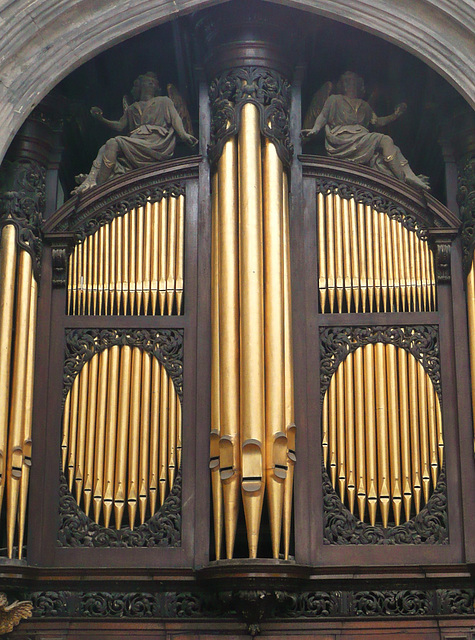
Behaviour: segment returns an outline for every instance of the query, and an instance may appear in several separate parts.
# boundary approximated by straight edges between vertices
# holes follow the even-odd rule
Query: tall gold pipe
[[[11,391],[7,470],[7,510],[6,515],[7,537],[7,557],[12,558],[15,529],[18,513],[18,504],[23,458],[23,429],[25,413],[25,387],[27,368],[27,356],[31,290],[32,268],[32,262],[30,254],[24,250],[20,250],[19,255],[14,347],[13,356],[13,367]]]
[[[177,395],[176,408],[176,448],[177,470],[181,470],[182,454],[182,405],[181,401]]]
[[[344,274],[344,287],[347,312],[351,312],[352,284],[352,270],[351,247],[351,226],[349,205],[349,201],[343,198],[341,201],[342,207],[342,227],[341,231],[343,235],[343,252]]]
[[[168,435],[169,413],[169,389],[167,372],[162,364],[160,378],[160,417],[159,440],[159,489],[160,505],[162,505],[166,496],[168,465]]]
[[[159,476],[159,447],[160,421],[161,417],[160,413],[161,403],[160,397],[161,385],[161,365],[156,357],[152,357],[151,392],[150,419],[150,451],[149,474],[149,492],[150,510],[152,517],[155,513],[158,494]]]
[[[380,214],[384,217],[382,218],[386,244],[387,268],[387,284],[388,292],[387,290],[388,309],[390,312],[395,310],[394,293],[394,266],[395,258],[393,254],[393,243],[391,221],[389,215],[385,214]]]
[[[401,471],[400,456],[401,452],[399,431],[400,427],[400,420],[398,396],[398,387],[397,382],[398,378],[397,355],[395,346],[391,344],[385,344],[387,368],[387,373],[386,380],[387,388],[388,410],[389,443],[390,459],[390,468],[391,494],[394,520],[397,527],[400,523],[400,519],[402,503]]]
[[[422,473],[422,485],[425,502],[429,500],[430,486],[430,468],[429,445],[428,420],[428,406],[427,391],[425,381],[425,371],[421,364],[417,361],[417,371],[419,402],[419,416],[420,438]]]
[[[373,233],[373,216],[371,208],[365,204],[364,208],[364,212],[366,236],[366,254],[367,276],[367,287],[369,307],[369,311],[373,312],[375,296],[374,265],[374,259],[373,244],[374,240]]]
[[[318,248],[319,270],[319,292],[321,312],[325,313],[325,307],[327,294],[326,259],[326,247],[325,224],[325,201],[323,193],[317,193],[317,200],[318,232]]]
[[[427,309],[427,311],[434,311],[435,309],[432,300],[432,291],[430,269],[430,252],[428,246],[428,242],[429,241],[425,240],[422,245],[423,249],[425,262],[426,280]]]
[[[328,390],[324,396],[322,406],[322,442],[323,458],[324,466],[327,467],[329,450],[329,395]]]
[[[362,521],[364,521],[365,508],[366,504],[366,463],[365,440],[365,420],[364,381],[363,348],[357,348],[353,355],[354,367],[354,410],[356,434],[356,488],[359,518]]]
[[[149,308],[151,293],[152,256],[153,256],[152,250],[153,234],[154,227],[152,220],[152,205],[150,201],[147,201],[145,206],[144,221],[144,243],[143,294],[143,312],[146,316],[149,312]]]
[[[141,314],[144,291],[144,237],[145,213],[143,207],[138,207],[136,213],[136,314]]]
[[[128,288],[128,297],[130,309],[130,314],[134,315],[136,313],[135,309],[136,305],[136,285],[137,251],[137,209],[132,209],[126,214],[129,219],[129,236],[128,243],[129,250],[128,254],[129,262],[129,266],[127,282]]]
[[[94,465],[93,500],[94,521],[98,524],[102,505],[103,495],[104,464],[106,424],[108,380],[109,350],[106,349],[99,354],[99,370],[96,419],[95,446]]]
[[[444,443],[442,425],[442,416],[439,398],[436,392],[435,398],[436,412],[437,436],[438,447],[439,459],[439,464],[442,469],[444,461]]]
[[[355,452],[354,395],[355,391],[354,386],[353,355],[350,351],[344,362],[344,375],[345,395],[344,399],[345,407],[345,415],[344,430],[346,446],[346,467],[347,487],[348,501],[350,512],[354,513],[354,508],[356,489],[356,467]]]
[[[178,197],[177,210],[177,229],[176,252],[176,283],[175,281],[176,294],[177,314],[181,316],[182,310],[184,278],[184,229],[185,207],[185,198],[183,194]]]
[[[234,137],[225,142],[222,154],[218,162],[218,173],[219,193],[218,197],[219,223],[218,227],[220,276],[219,285],[219,316],[220,338],[219,349],[220,371],[220,405],[221,427],[220,452],[220,475],[223,485],[223,493],[226,546],[226,556],[232,559],[234,546],[239,504],[240,472],[240,455],[238,443],[240,418],[239,413],[239,343],[238,240],[237,147],[236,138]]]
[[[415,267],[416,289],[417,294],[418,306],[419,311],[423,311],[422,280],[421,258],[420,247],[420,241],[416,233],[412,231],[411,235],[414,246]]]
[[[141,525],[145,522],[148,493],[149,454],[150,444],[150,419],[151,397],[151,379],[152,355],[144,351],[142,354],[142,375],[140,419],[140,450],[138,483],[139,491],[138,502],[139,500],[139,512]]]
[[[23,463],[20,484],[19,509],[18,512],[18,558],[21,559],[23,554],[23,544],[25,528],[28,492],[32,450],[32,428],[33,406],[34,374],[36,338],[37,284],[34,276],[32,272],[30,293],[28,339],[27,364],[25,385],[23,437]]]
[[[400,267],[401,259],[401,254],[399,242],[398,227],[399,223],[394,219],[390,219],[388,215],[389,228],[388,226],[388,235],[391,239],[392,251],[392,266],[393,270],[394,302],[394,309],[397,313],[400,309],[401,291],[400,273],[403,269]]]
[[[287,440],[284,419],[284,332],[283,285],[283,236],[282,221],[283,199],[283,167],[274,143],[267,138],[264,143],[263,163],[264,219],[264,233],[265,259],[264,270],[265,284],[264,295],[265,389],[266,461],[266,487],[268,500],[273,558],[279,558],[280,539],[283,510],[284,489],[287,467]]]
[[[79,506],[81,499],[81,495],[84,479],[84,468],[86,444],[87,422],[87,410],[89,386],[89,360],[84,364],[79,374],[79,395],[78,418],[77,440],[76,463],[74,477],[76,493],[76,500]]]
[[[104,525],[108,529],[112,511],[114,496],[115,464],[117,433],[118,399],[119,393],[119,382],[120,348],[117,344],[109,349],[108,366],[108,384],[106,424],[105,453],[104,472],[103,503]]]
[[[289,194],[287,174],[284,172],[283,179],[283,267],[284,289],[284,378],[285,382],[284,399],[284,424],[286,428],[288,449],[287,458],[288,467],[284,493],[283,530],[284,544],[284,560],[289,558],[292,511],[292,506],[294,471],[296,460],[296,430],[294,408],[294,382],[293,361],[292,318],[291,280],[290,257],[289,204]]]
[[[69,434],[70,407],[71,395],[69,391],[65,400],[63,415],[63,430],[61,447],[62,461],[62,469],[64,474],[67,475],[66,466],[68,454]]]
[[[400,290],[401,310],[405,311],[410,309],[409,298],[409,283],[407,280],[407,276],[408,270],[406,253],[405,232],[403,224],[395,220],[396,224],[398,247],[398,254],[400,269],[399,267]]]
[[[432,250],[429,250],[429,257],[430,277],[433,305],[434,312],[437,308],[437,285],[435,277],[434,254]]]
[[[87,264],[86,277],[86,282],[87,288],[86,292],[87,300],[87,306],[85,312],[89,315],[93,313],[92,308],[93,282],[94,254],[93,240],[93,236],[91,235],[86,237],[85,242],[85,246],[87,247],[86,266]]]
[[[159,266],[161,258],[160,251],[160,237],[159,233],[160,225],[160,202],[154,202],[152,206],[152,231],[151,235],[152,239],[151,258],[151,313],[156,315],[157,311],[158,292],[159,280]]]
[[[127,211],[121,219],[122,225],[123,240],[122,251],[122,287],[123,315],[127,314],[132,311],[131,307],[130,276],[131,276],[130,269],[134,267],[135,257],[135,246],[131,247],[132,241],[130,230],[131,219],[133,211]]]
[[[410,520],[412,498],[411,475],[411,460],[410,423],[411,415],[409,409],[408,355],[407,352],[402,348],[398,348],[397,352],[398,356],[399,408],[399,416],[401,447],[402,487],[405,516],[406,521]]]
[[[68,259],[68,267],[67,274],[68,272],[67,294],[67,313],[70,314],[72,313],[72,305],[73,275],[73,263],[74,249],[73,252],[69,254]],[[0,251],[1,253],[1,248]]]
[[[415,233],[406,229],[405,230],[408,241],[409,253],[409,261],[408,263],[410,271],[410,286],[412,301],[412,310],[416,312],[418,308],[417,295],[418,294],[417,287],[416,265],[415,246]]]
[[[250,557],[256,558],[265,485],[264,464],[266,432],[264,398],[264,322],[263,241],[261,175],[261,153],[259,111],[254,104],[248,103],[243,106],[241,114],[241,126],[238,139],[240,226],[240,392],[240,423],[242,478],[242,495]],[[269,190],[276,188],[266,166],[264,175],[267,180],[265,187],[266,198],[272,198]],[[277,248],[277,260],[281,257],[281,247]],[[271,244],[267,249],[275,250],[275,245]],[[268,225],[272,222],[267,218],[264,223]],[[281,218],[281,208],[276,211]],[[268,216],[268,203],[265,211]]]
[[[421,462],[419,428],[419,413],[418,408],[419,404],[417,374],[417,360],[410,354],[407,359],[408,363],[409,385],[409,396],[411,443],[412,477],[412,482],[416,514],[420,512],[422,485]]]
[[[131,389],[131,362],[132,348],[127,345],[121,346],[120,359],[119,394],[118,403],[117,434],[116,462],[115,469],[114,502],[115,524],[117,531],[121,528],[122,520],[125,506],[126,494],[126,487],[128,444],[129,417]]]
[[[374,279],[375,303],[376,311],[379,312],[381,308],[381,242],[380,221],[378,212],[367,207],[367,215],[372,216],[373,228],[373,263]]]
[[[360,274],[359,251],[359,243],[361,239],[358,234],[358,229],[356,207],[356,202],[352,197],[349,202],[350,232],[351,265],[352,279],[352,288],[354,303],[354,311],[359,312],[360,296]]]
[[[113,219],[109,225],[106,225],[106,245],[105,264],[106,262],[105,272],[106,284],[108,281],[108,289],[105,290],[106,301],[105,306],[107,314],[114,314],[116,293],[116,274],[117,252],[117,219]],[[107,277],[107,270],[109,267],[109,277]]]
[[[345,427],[345,420],[346,416],[345,407],[345,388],[344,369],[346,366],[346,360],[338,368],[335,373],[336,382],[337,430],[337,474],[339,491],[341,502],[345,504],[346,482],[346,453],[345,442],[346,438]]]
[[[95,354],[89,363],[88,396],[87,416],[86,425],[86,437],[83,492],[84,496],[84,513],[89,516],[90,507],[94,485],[94,466],[96,435],[96,420],[98,381],[99,355]]]
[[[361,301],[362,305],[361,310],[366,313],[367,292],[368,288],[366,251],[367,243],[365,231],[366,227],[364,204],[358,202],[357,207],[358,231],[358,236],[357,240],[358,244],[358,259],[360,270],[360,279]]]
[[[68,396],[70,396],[70,407],[69,430],[69,447],[67,459],[67,465],[68,483],[69,491],[72,492],[72,490],[74,479],[74,474],[76,462],[77,434],[77,430],[79,387],[79,374],[74,379],[71,390],[69,391]]]
[[[325,223],[326,229],[326,240],[327,262],[327,282],[329,306],[330,314],[334,311],[336,293],[335,288],[336,283],[335,278],[335,248],[334,225],[333,196],[331,193],[326,196],[326,205],[325,209],[326,217]]]
[[[220,377],[219,354],[219,265],[218,224],[219,217],[218,204],[218,174],[214,173],[212,180],[212,229],[211,252],[211,347],[212,351],[211,370],[211,414],[210,457],[211,482],[213,501],[213,515],[216,559],[220,560],[222,556],[223,506],[222,487],[219,472],[220,407]]]
[[[375,421],[376,412],[374,357],[374,345],[368,344],[363,348],[364,366],[365,410],[366,455],[367,487],[367,491],[368,509],[371,525],[375,525],[378,500],[377,459],[376,436],[376,419]]]
[[[99,253],[99,243],[100,229],[91,236],[92,242],[93,265],[92,266],[92,291],[91,314],[96,315],[98,314],[98,299],[99,277],[99,266],[102,262]]]
[[[425,373],[427,398],[428,404],[428,420],[429,442],[429,451],[430,467],[433,486],[435,488],[437,483],[438,471],[438,449],[437,426],[436,409],[435,392],[433,384],[427,373]]]
[[[177,227],[177,198],[173,196],[168,199],[168,236],[167,259],[167,281],[166,285],[167,293],[167,303],[168,315],[172,315],[175,297],[176,255]]]
[[[167,212],[168,198],[164,197],[160,200],[159,207],[159,273],[158,290],[160,315],[165,314],[165,307],[167,291],[167,250],[168,228]]]
[[[386,382],[387,378],[385,345],[378,341],[375,345],[375,364],[376,386],[376,412],[377,434],[378,462],[378,479],[379,501],[383,525],[383,527],[387,527],[390,503],[390,487],[389,464],[388,441],[388,411]]]
[[[7,478],[6,472],[8,455],[7,450],[11,365],[11,351],[13,331],[14,302],[15,298],[15,282],[17,257],[16,238],[16,231],[14,225],[5,225],[1,231],[0,246],[0,511],[2,506],[4,490]]]
[[[169,398],[168,417],[168,455],[167,459],[168,473],[168,479],[170,490],[173,486],[175,478],[176,468],[176,408],[177,396],[173,382],[171,378],[168,379],[169,389],[168,394]]]
[[[80,315],[83,313],[83,285],[84,277],[82,269],[83,257],[83,251],[84,243],[76,244],[77,258],[77,314]]]
[[[426,244],[426,240],[418,239],[420,257],[421,269],[421,278],[422,300],[422,307],[424,311],[430,311],[428,296],[428,266],[426,258],[426,254],[425,250]]]
[[[381,271],[381,291],[383,312],[387,312],[388,308],[388,260],[387,253],[388,245],[386,235],[386,214],[381,212],[375,212],[379,222],[380,238],[380,249]]]
[[[122,308],[122,281],[124,268],[123,263],[123,247],[124,243],[123,230],[123,218],[116,217],[113,222],[115,223],[117,244],[114,248],[116,256],[116,285],[115,289],[116,305],[116,314],[121,314]],[[126,313],[125,308],[123,313]]]
[[[98,264],[97,301],[97,309],[96,313],[99,315],[103,315],[104,284],[105,286],[104,273],[106,262],[104,254],[105,254],[105,227],[103,224],[98,231],[98,243],[97,258]]]
[[[338,312],[342,312],[344,289],[344,276],[343,253],[342,222],[342,199],[336,192],[333,197],[334,199],[334,222],[335,252],[336,291],[337,303]]]
[[[68,277],[71,283],[71,302],[68,308],[68,313],[72,315],[76,313],[77,289],[77,263],[78,257],[77,246],[74,246],[70,256],[71,261],[70,264],[70,268],[68,273]]]
[[[328,402],[328,416],[329,460],[330,476],[333,487],[336,489],[337,469],[337,406],[336,383],[336,376],[333,375],[327,390]]]
[[[135,523],[138,499],[139,488],[138,484],[139,480],[138,476],[141,433],[141,398],[142,382],[141,378],[142,374],[142,350],[138,347],[133,347],[132,352],[130,403],[129,429],[128,436],[128,451],[127,496],[129,523],[130,528],[133,529]]]

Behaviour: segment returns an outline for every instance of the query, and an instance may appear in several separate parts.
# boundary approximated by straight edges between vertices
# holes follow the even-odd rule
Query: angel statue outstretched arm
[[[390,136],[379,132],[370,132],[368,126],[382,127],[396,120],[407,110],[406,103],[399,104],[391,115],[379,118],[368,103],[361,98],[364,93],[364,83],[362,78],[353,72],[345,72],[340,78],[337,84],[327,82],[315,95],[309,110],[313,109],[310,117],[314,116],[313,126],[309,128],[309,113],[303,123],[308,126],[300,132],[304,143],[325,127],[325,144],[328,154],[333,157],[351,161],[373,167],[384,173],[389,174],[415,187],[429,190],[428,177],[415,175],[408,162]]]

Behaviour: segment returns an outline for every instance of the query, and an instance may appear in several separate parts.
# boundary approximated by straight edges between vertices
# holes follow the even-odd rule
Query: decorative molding
[[[435,273],[438,284],[449,284],[451,280],[451,242],[447,241],[447,238],[441,238],[437,237],[432,240],[435,248]]]
[[[53,287],[60,287],[64,288],[66,286],[68,253],[66,248],[62,247],[60,248],[52,248],[52,283]]]
[[[216,163],[220,156],[225,142],[239,131],[242,105],[251,102],[259,108],[261,133],[275,143],[279,157],[285,165],[289,165],[293,152],[293,148],[290,142],[289,116],[291,97],[291,88],[289,83],[279,72],[255,66],[250,66],[226,71],[212,81],[209,90],[211,106],[211,144],[207,151],[212,164]]]
[[[361,591],[353,594],[351,605],[354,616],[418,616],[430,615],[434,613],[434,600],[433,593],[419,590],[393,590],[389,591]]]
[[[72,601],[73,593],[68,591],[61,592],[49,591],[43,592],[35,592],[30,595],[33,606],[33,617],[58,617],[71,614],[69,605]]]
[[[472,266],[473,255],[475,246],[475,157],[471,156],[460,169],[459,167],[458,182],[457,200],[460,210],[462,221],[463,267],[465,275],[467,276]]]

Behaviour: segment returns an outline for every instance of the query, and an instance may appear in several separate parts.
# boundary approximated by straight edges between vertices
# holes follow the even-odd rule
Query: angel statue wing
[[[317,90],[313,96],[309,107],[308,108],[303,121],[303,129],[308,129],[312,128],[327,99],[332,93],[336,84],[328,80],[321,88]]]
[[[186,132],[191,135],[193,135],[193,129],[190,115],[187,107],[185,102],[182,97],[175,85],[171,84],[167,84],[167,92],[169,97],[173,102],[177,111],[181,118]]]
[[[31,602],[27,601],[16,601],[9,605],[6,595],[4,593],[0,593],[0,634],[9,634],[22,620],[31,617],[33,606]]]

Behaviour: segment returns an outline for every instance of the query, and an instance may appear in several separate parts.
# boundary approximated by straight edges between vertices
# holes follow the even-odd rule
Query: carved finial
[[[15,601],[9,605],[7,597],[5,593],[0,593],[0,634],[8,634],[24,619],[30,618],[32,616],[33,604],[29,601]]]

